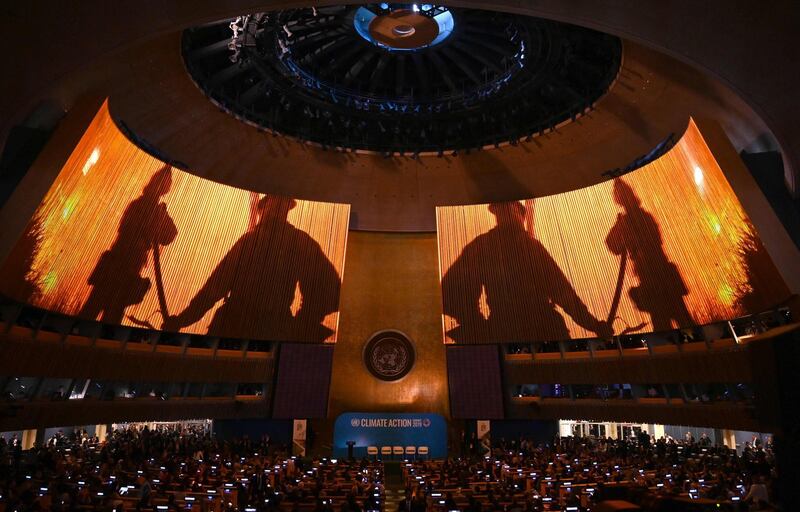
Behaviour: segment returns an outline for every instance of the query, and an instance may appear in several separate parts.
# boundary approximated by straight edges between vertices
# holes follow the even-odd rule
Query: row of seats
[[[379,448],[376,446],[367,446],[367,452],[368,456],[377,458],[380,453],[380,457],[393,456],[410,456],[414,457],[418,456],[427,457],[429,453],[429,446],[409,446],[405,447],[399,446],[383,446]]]

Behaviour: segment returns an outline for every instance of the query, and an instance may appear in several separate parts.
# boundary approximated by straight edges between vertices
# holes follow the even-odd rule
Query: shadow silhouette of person
[[[232,247],[219,263],[201,288],[183,311],[167,318],[162,327],[163,331],[176,331],[197,322],[223,298],[225,302],[216,310],[208,328],[208,333],[232,337],[244,337],[256,339],[323,342],[333,331],[322,324],[325,316],[338,310],[338,302],[341,283],[338,273],[318,244],[311,236],[290,224],[287,219],[289,211],[297,205],[294,199],[266,196],[257,202],[258,221]],[[292,308],[298,287],[301,295],[301,303],[293,314]]]
[[[640,199],[631,187],[621,179],[617,178],[613,186],[613,197],[616,204],[623,208],[606,238],[605,243],[609,250],[616,255],[629,254],[634,274],[638,278],[639,284],[628,291],[628,295],[639,310],[649,314],[653,331],[665,331],[673,329],[673,320],[680,326],[694,324],[693,319],[685,304],[683,297],[689,293],[678,268],[668,258],[664,251],[660,229],[653,215],[642,208]]]
[[[557,305],[579,325],[601,337],[611,337],[610,325],[592,315],[543,244],[528,233],[525,228],[526,208],[518,202],[491,204],[488,209],[496,218],[497,224],[489,231],[477,237],[467,245],[442,278],[443,312],[458,321],[459,326],[447,332],[448,336],[456,342],[472,342],[476,343],[567,339],[570,335],[565,320],[557,310]],[[479,301],[484,294],[488,314],[482,313]]]
[[[140,303],[151,286],[149,279],[142,277],[141,272],[147,264],[151,252],[157,245],[164,246],[173,242],[178,234],[177,229],[161,198],[170,191],[172,184],[172,174],[170,165],[164,165],[151,178],[143,189],[142,194],[128,205],[119,224],[116,238],[110,248],[102,253],[87,281],[93,288],[77,316],[85,318],[98,319],[103,322],[117,324],[121,323],[126,307]]]

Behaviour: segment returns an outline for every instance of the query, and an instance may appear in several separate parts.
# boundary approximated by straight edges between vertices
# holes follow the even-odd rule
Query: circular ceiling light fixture
[[[353,20],[354,27],[360,36],[372,44],[393,51],[413,51],[437,45],[449,37],[454,29],[455,21],[452,12],[444,7],[424,3],[421,7],[417,4],[391,4],[383,3],[376,6],[362,6],[356,10]]]
[[[393,27],[392,31],[395,36],[402,37],[406,37],[414,34],[416,30],[412,25],[402,24]]]

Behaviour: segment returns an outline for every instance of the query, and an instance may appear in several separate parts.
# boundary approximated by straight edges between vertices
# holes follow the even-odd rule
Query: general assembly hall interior
[[[0,9],[0,39],[4,51],[0,103],[0,512],[418,512],[799,511],[800,507],[800,171],[800,4],[795,0],[455,0],[437,3],[288,0],[6,1]]]

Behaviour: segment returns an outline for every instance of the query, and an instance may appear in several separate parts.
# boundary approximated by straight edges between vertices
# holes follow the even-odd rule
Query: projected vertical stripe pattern
[[[693,121],[683,137],[667,154],[638,170],[617,179],[562,194],[505,204],[438,207],[437,214],[440,273],[443,290],[443,326],[445,343],[476,343],[529,341],[592,337],[609,332],[601,325],[608,320],[613,333],[647,332],[714,322],[765,310],[788,298],[789,293],[751,223]],[[497,223],[500,217],[512,219],[503,230]]]
[[[105,103],[72,153],[32,219],[28,229],[1,269],[5,278],[0,286],[7,295],[43,308],[71,315],[81,314],[94,288],[120,281],[119,268],[126,258],[142,257],[141,269],[131,268],[132,282],[104,292],[105,303],[125,303],[137,300],[136,294],[147,288],[142,299],[125,307],[122,325],[148,323],[160,329],[166,315],[180,315],[205,288],[203,299],[212,303],[194,305],[196,320],[180,327],[181,332],[211,334],[219,336],[284,341],[336,341],[339,291],[343,272],[349,213],[349,205],[296,200],[264,195],[216,183],[177,169],[165,170],[163,163],[135,146],[116,128]],[[167,310],[162,311],[150,239],[159,240],[159,252]],[[172,175],[168,192],[158,197],[159,173]],[[266,210],[281,212],[284,218],[268,219]],[[224,315],[215,315],[221,307],[229,308]],[[139,283],[136,274],[151,284]]]

